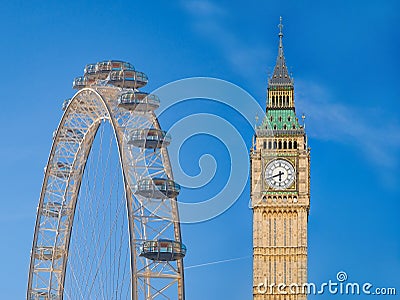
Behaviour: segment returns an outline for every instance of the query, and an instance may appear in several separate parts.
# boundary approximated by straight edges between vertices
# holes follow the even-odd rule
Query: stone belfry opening
[[[307,298],[307,227],[310,202],[310,150],[307,144],[307,139],[304,126],[300,124],[295,112],[294,81],[288,71],[285,59],[283,45],[283,26],[281,17],[279,27],[279,41],[278,54],[273,74],[268,80],[268,84],[266,104],[266,114],[260,126],[257,127],[250,155],[251,161],[251,200],[253,212],[253,300],[303,300]]]

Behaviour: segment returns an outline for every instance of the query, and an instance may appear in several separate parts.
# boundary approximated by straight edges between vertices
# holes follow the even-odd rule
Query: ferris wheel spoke
[[[119,255],[114,256],[114,260],[112,266],[113,264],[114,269],[113,275],[113,285],[111,286],[119,286],[120,268],[121,263],[122,251],[123,235],[120,235],[118,254]],[[123,231],[125,227],[125,218],[123,218],[120,230]],[[115,299],[118,299],[118,291],[119,290],[115,289]],[[116,245],[118,244],[114,243],[114,247],[118,246]],[[117,266],[117,268],[114,267]],[[116,283],[114,283],[115,280]]]
[[[101,254],[100,260],[97,265],[95,271],[95,278],[94,278],[95,280],[99,272],[101,265],[101,263],[104,259],[107,249],[107,247],[110,242],[111,238],[111,233],[110,236],[107,238],[105,246],[103,252]],[[94,283],[94,281],[93,281],[89,289],[89,293],[90,293],[93,287]],[[112,225],[115,225],[115,221],[114,224]]]
[[[79,204],[77,207],[79,213],[81,225],[82,228],[88,227],[89,228],[94,228],[95,224],[94,216],[99,214],[100,202],[97,202],[96,209],[96,213],[92,214],[92,205],[87,205],[88,211],[88,218],[86,219],[83,212],[81,211],[81,207]],[[87,188],[85,191],[85,203],[89,203],[90,199],[92,199],[95,195],[91,194],[96,190],[97,180],[94,180],[93,187],[91,187],[91,181],[87,178],[91,175],[89,173],[85,180]],[[90,250],[88,245],[93,244],[96,240],[96,232],[92,229],[89,240],[87,239],[86,234],[82,236],[84,240],[83,244],[85,249],[85,253],[89,253]],[[96,161],[90,160],[88,161],[95,164],[95,169],[94,173],[93,178],[97,178],[99,171],[100,161],[102,154],[103,147],[99,147],[99,153]],[[103,142],[104,132],[104,128],[100,132],[100,146]],[[89,264],[88,273],[91,274],[92,264]],[[98,248],[94,248],[94,257],[97,256],[96,252]],[[85,287],[88,287],[88,282],[86,280]],[[86,220],[88,223],[85,227],[85,222]],[[90,277],[88,275],[87,279],[88,281]],[[88,169],[91,170],[91,168]],[[85,291],[86,294],[86,288]]]

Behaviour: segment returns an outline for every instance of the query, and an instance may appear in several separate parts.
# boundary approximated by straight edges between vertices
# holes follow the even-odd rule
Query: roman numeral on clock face
[[[278,159],[271,162],[266,166],[265,173],[265,180],[270,187],[281,190],[285,189],[291,186],[294,181],[295,177],[294,167],[288,160]]]

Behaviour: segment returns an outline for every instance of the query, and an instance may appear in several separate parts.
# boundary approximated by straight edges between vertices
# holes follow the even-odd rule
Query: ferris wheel
[[[167,150],[171,137],[161,129],[154,111],[159,105],[159,97],[138,90],[147,84],[149,78],[143,73],[135,70],[130,63],[119,61],[104,61],[96,64],[90,64],[85,67],[84,76],[74,79],[73,87],[78,90],[74,96],[63,103],[64,114],[53,136],[53,142],[46,168],[37,213],[28,279],[27,300],[77,299],[184,299],[184,279],[183,260],[187,248],[182,244],[177,202],[180,186],[174,182]]]

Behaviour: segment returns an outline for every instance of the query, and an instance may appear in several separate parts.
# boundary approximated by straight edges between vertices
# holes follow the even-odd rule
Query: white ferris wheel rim
[[[70,170],[72,172],[64,179],[65,186],[62,197],[63,201],[67,198],[74,204],[71,209],[73,213],[79,193],[79,189],[88,156],[99,125],[103,120],[107,120],[111,125],[115,136],[127,203],[128,220],[135,220],[133,210],[134,202],[143,205],[147,198],[134,195],[134,185],[132,178],[137,179],[144,174],[138,174],[140,167],[131,162],[136,159],[131,151],[127,151],[128,147],[126,141],[130,129],[123,115],[132,114],[128,111],[118,109],[115,103],[115,96],[122,93],[126,89],[109,86],[94,86],[89,88],[84,88],[78,91],[71,100],[58,126],[47,164],[37,213],[29,274],[27,299],[52,299],[53,295],[58,299],[63,299],[65,275],[72,228],[72,223],[66,235],[66,244],[61,250],[56,247],[58,241],[56,237],[47,254],[41,250],[40,255],[36,255],[41,247],[38,243],[43,219],[53,217],[43,213],[48,205],[56,202],[48,202],[48,195],[49,181],[63,174],[54,174],[54,166],[55,160],[59,155],[59,147],[67,128],[66,124],[71,124],[89,125],[80,141],[75,142],[79,145],[75,151]],[[145,276],[138,268],[138,257],[136,248],[138,241],[147,239],[146,232],[139,240],[135,235],[135,221],[129,221],[131,273],[132,278],[131,299],[138,299],[141,292],[148,297],[163,297],[163,291],[160,287],[154,288],[150,283],[152,278],[170,278],[178,286],[176,299],[184,300],[183,267],[182,259],[176,261],[175,274],[158,272],[151,277]],[[169,221],[174,232],[174,240],[181,242],[181,237],[178,212],[175,198],[170,201],[172,215],[168,217],[163,210],[163,219]],[[44,281],[48,282],[47,286],[43,282],[39,289],[34,285],[38,273],[37,258],[44,260],[51,266],[49,274]],[[172,179],[172,174],[167,150],[162,147],[159,152],[162,158],[164,171],[167,176]],[[154,128],[161,129],[153,112],[148,112],[139,116],[147,118]],[[55,236],[60,236],[60,227],[62,219],[66,215],[59,214]],[[138,283],[142,278],[147,291],[141,291]],[[54,270],[60,270],[59,261],[62,256],[61,273],[57,275]],[[146,228],[147,223],[142,221],[142,227]],[[89,151],[85,151],[89,146]],[[75,119],[79,116],[80,120]]]

